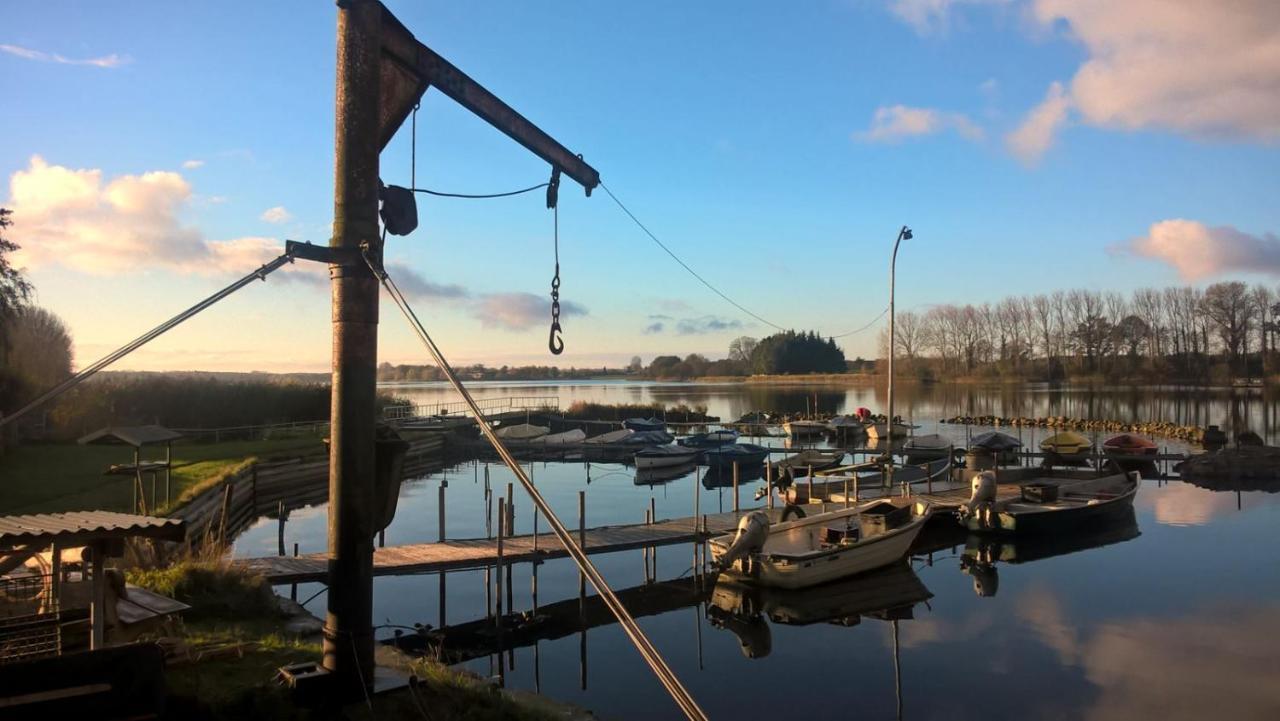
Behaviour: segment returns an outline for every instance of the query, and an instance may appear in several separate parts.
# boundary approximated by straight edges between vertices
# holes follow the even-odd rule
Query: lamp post
[[[892,469],[892,456],[894,413],[894,351],[896,343],[895,328],[895,276],[896,258],[899,246],[902,240],[912,238],[912,231],[905,225],[901,228],[896,240],[891,257],[889,285],[889,326],[888,375],[886,437],[888,444],[884,458],[888,461],[885,472],[885,479],[891,489],[893,484]]]

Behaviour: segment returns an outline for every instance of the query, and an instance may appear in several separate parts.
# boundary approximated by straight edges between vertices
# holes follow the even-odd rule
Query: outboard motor
[[[729,569],[735,561],[752,553],[760,551],[768,537],[770,523],[768,515],[765,511],[754,511],[740,519],[734,541],[723,555],[718,560],[718,564],[721,569]]]
[[[984,471],[975,475],[971,479],[971,499],[959,508],[958,512],[960,519],[964,520],[971,516],[976,515],[980,517],[989,516],[991,504],[996,500],[998,484],[995,473],[991,471]]]

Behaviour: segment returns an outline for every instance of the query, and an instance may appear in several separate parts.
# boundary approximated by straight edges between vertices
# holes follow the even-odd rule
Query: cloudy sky
[[[566,354],[554,359],[546,350],[553,221],[538,193],[500,200],[419,199],[420,230],[389,242],[388,260],[444,350],[460,362],[598,364],[695,351],[721,357],[735,335],[767,335],[771,324],[841,335],[874,319],[886,305],[888,252],[899,225],[916,231],[899,256],[899,308],[985,300],[1068,287],[1117,289],[1233,279],[1280,283],[1280,3],[1269,0],[833,0],[807,3],[389,2],[391,9],[418,36],[599,169],[606,183],[664,243],[751,315],[701,285],[644,235],[602,191],[587,199],[568,179],[561,190],[561,258]],[[327,243],[331,219],[335,7],[330,3],[49,3],[0,5],[0,204],[14,210],[11,232],[43,304],[70,323],[82,365],[274,256],[286,238]],[[249,288],[121,364],[144,369],[323,370],[328,367],[329,300],[324,269],[298,266]],[[431,90],[418,116],[417,184],[442,191],[484,193],[543,183],[550,172],[540,160]],[[391,362],[423,362],[423,355],[390,305],[384,302],[380,357]],[[381,156],[383,180],[407,186],[411,173],[408,124]],[[839,339],[849,356],[874,353],[875,326]]]

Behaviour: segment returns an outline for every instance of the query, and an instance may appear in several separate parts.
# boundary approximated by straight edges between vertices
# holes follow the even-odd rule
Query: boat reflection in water
[[[961,559],[961,569],[973,578],[974,592],[981,597],[996,596],[999,584],[998,563],[1020,564],[1103,547],[1132,540],[1141,535],[1133,509],[1128,508],[1125,514],[1106,523],[1091,524],[1073,529],[1068,533],[1049,535],[1013,536],[984,535],[975,534],[967,537]]]
[[[708,618],[715,627],[730,631],[738,637],[744,657],[755,659],[767,656],[773,648],[770,623],[800,626],[821,623],[845,626],[858,625],[863,617],[894,621],[913,618],[914,605],[927,601],[932,596],[906,560],[878,570],[825,585],[793,590],[747,585],[722,576],[717,580],[707,611]]]
[[[634,484],[638,486],[645,485],[650,486],[661,485],[684,477],[695,472],[697,465],[696,460],[681,465],[675,466],[652,468],[637,468],[634,478]]]
[[[720,488],[730,488],[733,484],[733,472],[731,466],[710,466],[705,469],[702,479],[703,487],[709,490],[714,490]],[[740,487],[747,482],[761,480],[763,476],[763,463],[753,463],[739,466],[738,480]]]

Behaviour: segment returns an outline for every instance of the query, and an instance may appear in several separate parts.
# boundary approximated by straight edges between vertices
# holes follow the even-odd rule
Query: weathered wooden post
[[[507,520],[505,498],[499,497],[498,502],[498,519],[496,549],[496,559],[495,574],[496,578],[495,611],[495,623],[497,627],[501,628],[501,618],[503,611],[503,581],[504,537],[506,521]]]
[[[774,498],[772,474],[772,468],[767,455],[764,461],[764,470],[766,482],[766,488],[767,504],[770,509],[774,508],[775,503]]]
[[[378,283],[366,266],[354,264],[331,264],[333,349],[332,357],[333,383],[331,412],[328,599],[323,642],[323,664],[345,694],[371,687],[374,671],[374,642],[372,626],[372,570],[373,538],[372,517],[375,434]],[[335,114],[335,205],[331,248],[352,252],[367,242],[377,257],[381,255],[378,239],[382,5],[370,0],[347,0],[338,6]]]
[[[739,511],[739,465],[738,461],[733,461],[732,466],[733,503],[733,509],[735,513]]]
[[[578,495],[579,537],[578,540],[579,546],[586,552],[585,535],[585,491],[579,490]],[[579,572],[579,594],[580,598],[585,598],[585,576],[581,570]]]
[[[278,525],[278,555],[282,557],[286,555],[285,544],[285,518],[284,501],[280,500],[277,505]]]
[[[442,480],[438,489],[438,541],[443,543],[446,539],[446,513],[445,509],[446,497],[446,483]]]

